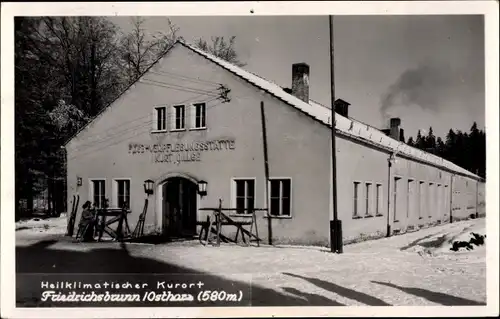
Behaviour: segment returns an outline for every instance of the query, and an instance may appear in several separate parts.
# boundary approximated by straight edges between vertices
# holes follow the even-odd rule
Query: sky
[[[435,135],[444,138],[449,129],[469,131],[474,120],[482,130],[485,122],[484,19],[480,15],[388,16],[377,15],[367,16],[334,16],[333,28],[334,35],[335,96],[350,102],[349,116],[378,128],[386,128],[390,117],[399,117],[406,137],[415,136],[420,128],[425,135],[431,125]],[[245,69],[285,87],[291,87],[291,72],[293,63],[304,62],[310,65],[310,98],[325,105],[330,105],[330,64],[329,21],[328,16],[199,16],[145,17],[144,28],[151,32],[166,31],[167,19],[179,27],[179,33],[188,42],[192,43],[199,38],[209,39],[213,36],[236,36],[236,50],[241,61],[246,63]],[[131,29],[131,17],[110,17],[109,19],[126,32]]]

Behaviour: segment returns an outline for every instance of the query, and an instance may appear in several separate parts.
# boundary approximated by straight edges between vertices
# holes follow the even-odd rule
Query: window
[[[272,179],[269,181],[270,185],[270,214],[274,216],[291,216],[291,179]]]
[[[354,182],[354,193],[353,200],[354,198],[353,207],[353,217],[358,217],[358,196],[359,186],[360,182]]]
[[[437,210],[436,208],[438,218],[440,218],[442,214],[443,209],[442,206],[442,189],[441,184],[438,184],[437,186],[436,193],[437,197],[436,202]]]
[[[399,177],[394,177],[394,191],[393,189],[394,195],[394,200],[393,209],[394,221],[396,222],[398,221],[397,216],[397,203],[398,205],[397,196],[397,191],[399,186],[398,183],[401,178]]]
[[[424,186],[425,188],[425,183],[424,181],[420,181],[419,184],[419,201],[418,216],[420,220],[422,218],[422,214],[424,210],[425,204],[425,191]]]
[[[434,204],[434,196],[435,198],[434,189],[434,183],[429,183],[428,194],[427,198],[428,202],[428,217],[431,218],[432,216],[432,212],[434,208],[433,206]]]
[[[448,215],[449,207],[449,196],[448,185],[445,185],[444,188],[444,216],[446,216]]]
[[[115,199],[116,207],[120,208],[124,208],[123,207],[125,203],[129,209],[130,207],[130,180],[128,179],[117,179],[116,181],[115,179],[116,186]]]
[[[382,215],[382,184],[377,184],[376,187],[376,215]]]
[[[167,129],[166,120],[166,107],[156,107],[155,109],[156,115],[155,113],[156,125],[155,129],[159,131],[163,131]]]
[[[371,207],[370,202],[370,197],[371,183],[366,183],[365,200],[365,215],[371,215],[370,212]]]
[[[174,106],[174,129],[177,130],[181,130],[185,128],[185,106],[183,105],[176,105],[178,106]]]
[[[92,187],[91,193],[94,205],[98,208],[104,208],[105,198],[106,194],[105,189],[105,180],[91,180],[91,189]]]
[[[411,214],[412,209],[414,204],[413,203],[413,195],[414,197],[413,190],[413,179],[408,179],[407,192],[407,218],[409,218]]]
[[[236,204],[236,209],[238,214],[246,214],[250,213],[254,209],[255,197],[255,180],[251,179],[239,179],[234,181],[236,190],[235,194]]]
[[[198,104],[194,104],[194,128],[205,128],[206,126],[206,104],[204,103],[196,103]]]

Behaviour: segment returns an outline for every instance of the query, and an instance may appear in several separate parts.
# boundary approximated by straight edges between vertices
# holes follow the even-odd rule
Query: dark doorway
[[[168,179],[163,185],[162,192],[163,230],[163,235],[170,237],[190,237],[196,235],[197,195],[197,185],[193,182],[185,178],[179,177],[174,177]]]

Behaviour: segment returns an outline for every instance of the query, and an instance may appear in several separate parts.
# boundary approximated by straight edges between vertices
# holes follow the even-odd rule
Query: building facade
[[[137,81],[66,144],[68,197],[79,194],[81,204],[87,199],[99,206],[108,198],[111,207],[120,207],[126,202],[132,211],[129,221],[132,227],[136,224],[145,202],[144,181],[149,179],[155,182],[145,221],[145,232],[173,236],[193,235],[200,230],[197,222],[205,220],[208,213],[200,208],[218,207],[220,199],[223,207],[236,209],[235,214],[244,214],[251,208],[269,208],[269,216],[264,210],[257,213],[258,234],[265,242],[271,237],[273,243],[314,244],[327,245],[330,237],[329,222],[332,218],[332,178],[330,109],[309,99],[309,68],[305,63],[294,64],[292,71],[292,89],[286,89],[199,50],[184,42],[178,42]],[[398,140],[391,132],[399,132],[399,122],[395,121],[388,134],[348,117],[348,103],[340,101],[340,115],[336,116],[337,138],[336,142],[338,210],[346,242],[365,236],[382,236],[467,217],[471,214],[484,214],[484,182],[477,176],[449,162],[408,146]],[[197,187],[200,181],[207,182],[207,194],[201,197]]]

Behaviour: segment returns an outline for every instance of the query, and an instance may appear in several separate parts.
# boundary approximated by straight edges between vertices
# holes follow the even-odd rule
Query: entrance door
[[[163,185],[162,189],[163,195],[163,201],[162,205],[163,211],[163,234],[169,237],[179,237],[192,236],[196,234],[197,190],[197,185],[190,180],[180,177],[174,177],[168,179]]]

